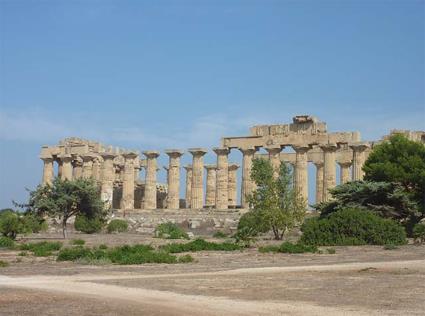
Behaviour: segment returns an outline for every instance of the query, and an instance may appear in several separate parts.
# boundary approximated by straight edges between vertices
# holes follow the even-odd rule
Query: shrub
[[[305,221],[301,228],[303,234],[301,238],[301,243],[312,245],[359,245],[370,244],[374,245],[395,244],[402,244],[406,243],[406,233],[402,226],[393,220],[382,218],[369,211],[360,210],[355,208],[346,208],[333,213],[324,218],[312,218]]]
[[[386,250],[394,250],[399,248],[395,245],[393,244],[387,244],[385,245],[384,245],[383,249]]]
[[[155,236],[159,238],[172,239],[189,239],[188,235],[183,229],[179,227],[175,224],[170,222],[166,222],[158,225],[155,230]]]
[[[196,240],[183,244],[176,243],[172,243],[167,245],[162,246],[161,249],[167,252],[173,253],[190,252],[194,252],[207,250],[212,251],[231,251],[240,250],[242,247],[236,244],[227,242],[219,243],[209,242],[202,239],[196,239]]]
[[[294,243],[288,242],[283,242],[281,245],[277,246],[270,246],[260,247],[259,250],[261,252],[271,252],[290,253],[294,254],[299,253],[304,253],[309,252],[314,253],[318,251],[317,247],[313,245],[307,245],[300,243],[292,244]]]
[[[413,237],[414,237],[416,242],[421,242],[419,243],[425,242],[425,223],[418,223],[420,224],[416,224],[413,229]]]
[[[99,244],[99,249],[104,250],[108,249],[108,246],[105,244],[101,244],[100,246]]]
[[[23,232],[23,227],[22,223],[19,218],[18,214],[12,211],[8,210],[1,213],[0,214],[0,232],[3,236],[8,237],[12,239],[16,238],[17,234]]]
[[[22,244],[20,247],[21,250],[25,250],[33,252],[34,256],[43,257],[49,256],[52,255],[52,252],[60,250],[62,246],[62,242],[54,242],[42,241],[44,242]]]
[[[326,249],[328,254],[335,254],[336,252],[337,251],[333,248],[328,248]]]
[[[189,263],[194,261],[194,259],[191,255],[188,254],[178,257],[178,262],[181,263]]]
[[[15,244],[14,240],[8,237],[3,237],[5,236],[1,237],[0,238],[0,248],[14,249]]]
[[[100,218],[96,217],[92,218],[89,218],[83,215],[77,215],[75,219],[74,226],[77,231],[80,231],[89,234],[97,233],[101,231],[101,230],[104,225],[104,221]]]
[[[26,213],[25,215],[21,217],[23,227],[23,231],[26,233],[38,233],[41,231],[46,231],[48,228],[47,222],[43,219],[38,216],[35,215],[30,213]]]
[[[73,239],[73,241],[72,239],[70,243],[73,245],[80,246],[81,246],[85,244],[85,240],[81,239]]]
[[[215,238],[226,238],[228,235],[221,231],[218,231],[214,233],[213,236]]]
[[[9,265],[9,263],[5,261],[1,260],[0,261],[0,268],[3,267],[8,267]]]
[[[79,247],[73,247],[71,248],[64,248],[60,250],[57,257],[57,261],[76,261],[77,259],[86,258],[94,258],[94,254],[93,253],[89,248]]]
[[[119,232],[127,232],[128,230],[128,225],[127,221],[119,219],[113,219],[107,226],[107,231],[108,233]]]

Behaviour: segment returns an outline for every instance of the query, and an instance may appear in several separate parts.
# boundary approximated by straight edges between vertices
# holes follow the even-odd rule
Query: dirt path
[[[366,269],[370,268],[383,269],[406,268],[425,271],[425,260],[407,260],[409,261],[369,262],[320,265],[309,265],[293,267],[268,267],[239,269],[209,272],[181,273],[152,275],[129,273],[95,275],[57,276],[46,276],[12,277],[0,276],[0,287],[29,289],[46,291],[76,296],[101,298],[119,302],[127,301],[151,310],[163,310],[163,315],[292,315],[342,315],[382,315],[382,311],[375,311],[361,307],[328,307],[315,305],[307,302],[255,301],[198,295],[192,295],[141,288],[132,288],[124,286],[96,283],[94,281],[126,279],[152,279],[152,283],[159,278],[188,278],[196,276],[202,276],[214,278],[214,276],[258,274],[276,274],[307,271],[344,271]]]

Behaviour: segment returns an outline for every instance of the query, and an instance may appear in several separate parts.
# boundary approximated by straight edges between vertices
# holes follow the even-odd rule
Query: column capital
[[[208,164],[204,165],[204,168],[207,170],[216,170],[217,168],[218,167],[214,164]]]
[[[81,157],[84,163],[85,162],[89,162],[94,160],[95,158],[95,156],[94,155],[90,153],[85,153],[87,154],[83,154]]]
[[[175,158],[181,157],[184,153],[184,151],[183,150],[175,149],[167,149],[163,151],[169,156]]]
[[[322,161],[318,161],[314,162],[313,160],[313,164],[317,167],[323,167],[324,166],[324,162]]]
[[[128,153],[123,153],[122,155],[127,161],[127,159],[132,160],[133,160],[138,157],[137,153],[133,152],[126,152]]]
[[[303,154],[307,152],[311,149],[311,146],[307,145],[292,145],[293,150],[297,153]]]
[[[49,162],[53,162],[54,160],[53,156],[40,156],[39,158],[45,162],[47,163]]]
[[[240,167],[239,164],[235,163],[230,163],[228,166],[228,170],[230,171],[234,171],[236,170]]]
[[[225,147],[214,147],[213,150],[217,155],[225,155],[229,154],[230,150],[229,148]]]
[[[64,154],[58,157],[60,158],[62,162],[71,162],[72,160],[72,156],[69,154]]]
[[[326,144],[321,144],[320,147],[324,152],[335,152],[338,148],[337,144],[335,143],[330,143]]]
[[[370,148],[370,144],[369,144],[365,142],[362,143],[352,144],[349,145],[349,146],[353,151],[358,152],[362,152],[369,148]]]
[[[188,171],[188,170],[192,170],[193,168],[191,164],[187,164],[189,165],[185,165],[183,168]]]
[[[276,154],[281,152],[283,148],[283,146],[280,146],[272,145],[270,146],[264,147],[265,150],[270,154]]]
[[[113,160],[116,156],[117,155],[112,153],[106,152],[102,152],[104,153],[100,153],[100,156],[105,160]]]
[[[207,149],[203,148],[189,148],[188,151],[189,152],[194,156],[202,156],[206,154],[208,152]]]
[[[159,157],[159,155],[160,155],[158,151],[157,151],[151,150],[153,151],[143,151],[143,156],[144,154],[147,158],[148,159],[153,159]]]
[[[347,162],[343,161],[345,162],[336,162],[342,167],[344,167],[349,168],[352,164],[352,162]]]
[[[248,147],[246,148],[239,148],[237,149],[243,153],[241,154],[254,154],[257,150],[257,148],[255,147]]]

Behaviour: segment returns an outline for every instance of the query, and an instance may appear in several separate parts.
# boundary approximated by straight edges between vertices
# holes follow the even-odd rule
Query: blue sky
[[[25,187],[34,188],[41,178],[42,162],[37,158],[42,144],[54,144],[65,136],[78,136],[141,150],[217,146],[221,136],[248,134],[248,127],[255,124],[286,123],[296,114],[312,114],[327,122],[329,131],[360,130],[364,139],[377,139],[393,128],[425,130],[425,2],[409,0],[395,1],[104,1],[42,1],[0,0],[0,208],[11,206],[11,200],[26,201]],[[214,154],[206,156],[206,162],[214,162]],[[235,152],[231,158],[239,160],[240,156]],[[164,154],[160,163],[167,163]],[[189,155],[185,155],[184,162],[189,162]]]

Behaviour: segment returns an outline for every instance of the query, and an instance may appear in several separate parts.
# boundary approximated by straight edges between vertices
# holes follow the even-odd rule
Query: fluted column
[[[192,173],[192,177],[191,200],[191,209],[202,209],[204,205],[203,200],[204,196],[203,191],[203,171],[204,165],[203,160],[203,156],[207,153],[207,149],[197,148],[192,148],[188,150],[193,156],[192,169],[193,167]]]
[[[41,160],[43,160],[43,171],[42,184],[44,185],[48,184],[51,185],[54,177],[54,171],[53,164],[54,160],[53,157],[49,156],[51,157],[44,156],[46,157],[40,157]]]
[[[80,179],[82,176],[83,161],[81,157],[78,156],[74,159],[73,164],[73,179]]]
[[[213,149],[217,156],[217,164],[216,181],[217,179],[216,188],[216,200],[215,205],[216,209],[228,209],[228,160],[229,148],[215,148]]]
[[[168,186],[167,205],[168,209],[179,209],[180,195],[180,158],[183,154],[183,151],[175,149],[171,149],[164,152],[169,156],[169,163],[167,175]]]
[[[350,147],[353,151],[353,160],[352,177],[353,181],[359,180],[363,180],[364,174],[362,168],[365,162],[365,152],[369,147],[369,145],[365,143],[361,143],[363,144],[359,144],[351,145]]]
[[[324,174],[323,191],[323,195],[322,197],[323,201],[329,201],[331,197],[330,192],[329,194],[329,189],[334,188],[336,184],[336,168],[335,153],[337,149],[337,144],[328,144],[320,146],[324,153]]]
[[[216,165],[205,165],[205,168],[207,172],[206,179],[206,193],[205,206],[208,207],[213,207],[215,206],[216,194],[216,172],[217,168]]]
[[[73,172],[72,162],[72,158],[71,155],[67,154],[65,154],[60,157],[62,165],[61,179],[64,180],[72,180]]]
[[[120,204],[120,208],[123,210],[130,210],[134,209],[134,195],[135,189],[134,168],[135,158],[137,157],[137,153],[130,153],[132,152],[123,154],[124,160],[125,158],[124,167],[123,179],[122,194]]]
[[[135,182],[138,182],[140,178],[140,174],[141,168],[139,156],[137,156],[134,160],[134,176]]]
[[[228,206],[231,208],[236,208],[237,204],[237,171],[240,165],[233,163],[228,165]]]
[[[94,177],[93,176],[93,160],[94,158],[92,154],[86,154],[82,156],[83,163],[82,170],[82,177],[86,179]]]
[[[292,146],[296,153],[296,157],[294,174],[295,182],[295,189],[298,195],[308,204],[308,168],[307,170],[308,162],[307,153],[310,148],[308,146],[304,146]]]
[[[157,205],[157,192],[156,185],[157,179],[156,175],[157,169],[157,157],[159,156],[159,152],[155,151],[146,151],[142,153],[147,157],[146,172],[145,181],[144,204],[144,208],[148,210],[156,209]]]
[[[186,179],[185,198],[185,207],[187,208],[191,208],[191,200],[192,182],[192,178],[193,170],[192,165],[188,165],[184,166],[184,168],[186,171]]]
[[[282,147],[280,146],[271,146],[265,148],[268,153],[269,159],[270,162],[273,168],[273,174],[274,178],[278,178],[279,174],[280,165],[281,163],[280,158],[280,154],[282,150]]]
[[[342,184],[346,183],[350,181],[350,170],[351,162],[339,162],[340,170],[340,184]]]
[[[63,169],[63,165],[62,161],[59,157],[54,160],[57,162],[58,166],[58,172],[57,177],[60,177],[58,178],[63,179],[63,175],[62,177],[63,171],[62,173]]]
[[[103,162],[101,170],[101,198],[106,204],[108,208],[112,207],[113,199],[113,185],[115,178],[115,173],[113,161],[115,155],[111,153],[101,153],[102,159],[103,157]]]
[[[102,177],[102,170],[103,158],[100,156],[96,156],[93,158],[92,175],[92,176],[95,180],[100,182]]]
[[[322,162],[315,162],[316,170],[316,194],[315,203],[319,203],[323,201],[323,192],[324,172],[324,163]]]
[[[242,166],[242,174],[241,197],[241,204],[243,208],[249,208],[249,205],[247,197],[251,194],[254,189],[254,184],[251,178],[252,161],[257,148],[252,147],[250,148],[239,148],[243,155]]]

